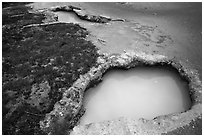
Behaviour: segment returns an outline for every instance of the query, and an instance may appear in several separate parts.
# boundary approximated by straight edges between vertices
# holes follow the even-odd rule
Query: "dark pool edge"
[[[42,121],[40,123],[42,129],[50,134],[54,134],[52,126],[56,124],[63,124],[63,120],[71,119],[77,115],[80,111],[82,107],[82,103],[84,92],[89,86],[93,86],[92,82],[93,83],[100,82],[104,73],[109,69],[117,67],[132,68],[138,65],[151,65],[149,66],[159,65],[163,66],[168,65],[173,66],[171,67],[176,68],[181,76],[186,78],[189,82],[189,87],[190,93],[192,100],[193,105],[191,109],[186,112],[156,117],[154,120],[149,120],[141,119],[137,121],[124,118],[125,123],[127,123],[127,127],[125,127],[129,129],[130,134],[161,134],[166,133],[187,125],[196,118],[201,117],[202,113],[202,102],[201,89],[202,87],[198,72],[197,71],[186,66],[180,61],[178,61],[174,58],[175,59],[170,59],[166,56],[155,54],[148,54],[141,52],[128,51],[122,54],[102,54],[98,57],[97,61],[97,65],[91,68],[89,72],[83,75],[80,75],[80,78],[68,89],[64,91],[63,97],[60,101],[56,103],[54,108],[52,112],[46,115],[46,118]],[[90,124],[87,129],[86,126],[78,126],[74,128],[72,134],[96,134],[103,134],[107,130],[106,127],[103,127],[103,121],[101,124],[97,123]],[[146,127],[143,130],[136,132],[138,130],[133,128],[139,126]],[[56,118],[53,122],[53,115]],[[107,134],[112,134],[111,132]],[[95,129],[97,126],[97,130]]]

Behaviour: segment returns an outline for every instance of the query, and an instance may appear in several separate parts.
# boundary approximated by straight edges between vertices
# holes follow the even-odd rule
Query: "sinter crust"
[[[97,58],[97,65],[91,68],[89,72],[83,75],[80,75],[80,78],[68,89],[64,91],[63,97],[60,101],[56,103],[54,108],[52,112],[46,115],[46,117],[41,123],[41,128],[50,134],[54,134],[53,131],[52,125],[59,124],[68,117],[71,118],[70,119],[78,114],[82,108],[82,103],[84,92],[89,86],[93,86],[92,83],[100,82],[104,73],[110,69],[115,68],[124,68],[128,69],[142,65],[155,66],[153,65],[166,66],[171,67],[176,69],[182,77],[186,79],[189,83],[189,93],[191,97],[192,101],[192,105],[191,109],[185,112],[156,117],[152,120],[146,120],[142,118],[138,120],[131,118],[120,118],[117,120],[108,121],[97,123],[92,123],[87,125],[81,126],[76,126],[70,134],[162,134],[171,131],[189,124],[193,120],[201,118],[202,111],[201,106],[202,101],[201,94],[201,82],[198,76],[198,72],[189,68],[185,66],[180,62],[175,59],[169,59],[163,55],[153,54],[155,55],[139,52],[129,51],[122,54],[113,54],[111,55],[107,54],[103,54]],[[52,120],[54,115],[60,122]]]

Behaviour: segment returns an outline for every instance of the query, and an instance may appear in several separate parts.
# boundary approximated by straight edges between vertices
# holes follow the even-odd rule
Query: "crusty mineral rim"
[[[195,70],[190,68],[182,63],[182,62],[175,59],[170,59],[165,56],[157,54],[149,54],[142,52],[138,52],[130,51],[119,54],[101,54],[97,59],[97,65],[91,68],[90,71],[83,75],[80,75],[80,77],[68,90],[64,90],[63,97],[60,101],[55,104],[53,111],[47,114],[44,120],[40,122],[40,125],[43,130],[51,134],[52,134],[52,125],[56,124],[52,120],[51,116],[55,115],[56,118],[60,121],[67,116],[73,117],[77,115],[82,106],[84,92],[88,86],[92,85],[92,82],[100,80],[102,76],[108,69],[120,67],[125,68],[133,68],[139,65],[148,65],[152,66],[157,65],[166,66],[170,66],[177,69],[179,74],[189,82],[189,93],[192,101],[192,105],[191,109],[185,112],[166,115],[157,117],[152,120],[146,120],[142,118],[138,120],[134,119],[127,118],[119,119],[124,121],[125,125],[128,130],[129,134],[159,134],[168,132],[184,126],[189,124],[191,121],[201,117],[202,113],[202,87],[198,72]],[[87,125],[81,126],[76,126],[71,133],[72,134],[115,134],[114,131],[112,132],[107,128],[116,129],[119,133],[117,127],[104,127],[104,123],[112,123],[112,126],[119,121],[116,120],[112,120],[98,123],[89,124],[89,128],[85,128]],[[124,134],[123,132],[120,134]]]

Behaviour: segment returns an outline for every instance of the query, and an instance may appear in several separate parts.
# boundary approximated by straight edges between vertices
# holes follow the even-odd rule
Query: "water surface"
[[[90,22],[83,20],[80,19],[75,13],[71,12],[61,11],[59,11],[54,13],[57,14],[58,18],[58,19],[60,22],[71,23],[83,25],[84,24],[92,24]]]
[[[138,118],[152,119],[160,115],[164,115],[178,112],[182,112],[189,109],[191,105],[191,101],[188,92],[187,83],[180,78],[177,73],[167,69],[147,67],[138,67],[140,68],[132,69],[127,71],[123,70],[113,70],[104,75],[104,80],[99,85],[86,91],[84,101],[84,105],[86,109],[86,112],[80,121],[80,125],[107,120],[111,120],[116,119],[120,117],[131,117]]]
[[[84,23],[80,23],[83,27],[87,28],[93,37],[90,37],[90,39],[102,52],[115,53],[120,53],[127,49],[132,50],[138,50],[148,52],[151,54],[156,52],[159,54],[165,55],[171,57],[176,57],[184,61],[187,59],[189,62],[188,64],[192,63],[196,69],[198,69],[200,74],[202,74],[202,3],[196,2],[184,2],[180,3],[176,2],[132,2],[128,4],[121,4],[109,2],[50,2],[40,2],[31,4],[35,9],[39,9],[48,8],[53,6],[66,5],[71,5],[79,7],[84,11],[92,15],[101,15],[108,16],[112,18],[121,18],[126,19],[131,22],[120,23],[122,22],[112,23],[107,25],[103,25]],[[138,31],[134,32],[135,28],[138,24],[144,26],[140,29],[143,31]],[[164,38],[165,37],[164,41],[160,43],[160,38]],[[64,21],[67,17],[58,19]],[[145,28],[155,28],[154,30],[150,29]],[[79,20],[74,18],[80,22]]]

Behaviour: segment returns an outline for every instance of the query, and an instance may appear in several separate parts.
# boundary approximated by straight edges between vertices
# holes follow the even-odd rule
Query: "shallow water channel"
[[[139,67],[134,69],[126,70],[112,70],[105,74],[102,82],[95,87],[87,90],[85,93],[84,102],[84,107],[87,109],[80,121],[80,125],[88,124],[90,123],[116,119],[120,117],[129,117],[138,118],[152,119],[160,115],[164,115],[178,112],[182,112],[189,109],[191,106],[191,101],[190,97],[188,93],[188,83],[179,77],[178,73],[168,69],[152,67]]]

